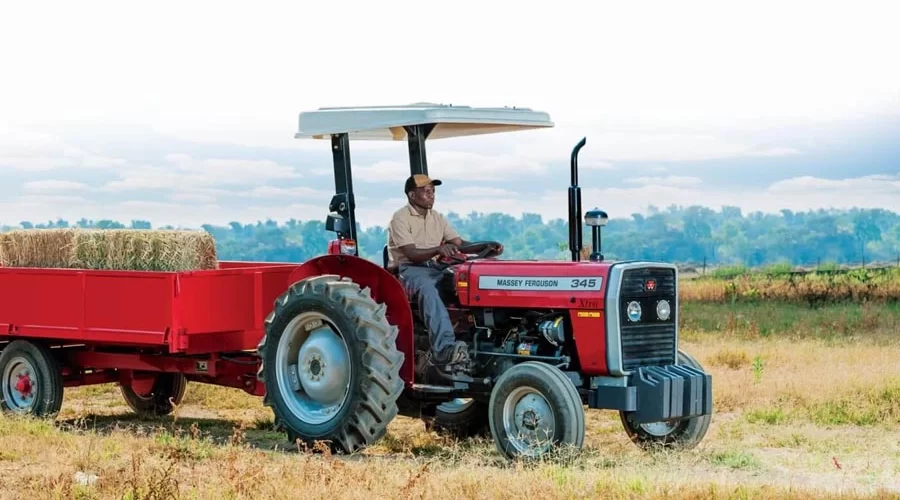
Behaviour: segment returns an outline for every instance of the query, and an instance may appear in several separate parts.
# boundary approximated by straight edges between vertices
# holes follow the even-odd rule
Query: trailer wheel
[[[128,406],[137,414],[147,416],[162,416],[170,414],[182,401],[184,397],[187,383],[186,377],[180,373],[158,373],[150,384],[141,383],[119,384],[121,392]]]
[[[498,380],[491,394],[489,409],[489,424],[498,450],[508,458],[537,458],[565,447],[581,450],[585,434],[585,417],[581,398],[571,380],[557,368],[542,362],[528,361],[516,365],[504,373]]]
[[[706,415],[683,419],[671,422],[664,421],[639,424],[631,422],[628,418],[626,412],[620,412],[620,418],[627,434],[632,441],[641,448],[650,449],[661,447],[676,447],[686,450],[696,447],[704,438],[708,430],[712,415]],[[691,355],[679,350],[677,362],[703,371],[702,365]]]
[[[259,375],[266,388],[264,403],[272,408],[276,419],[292,441],[299,439],[311,447],[316,441],[329,442],[333,452],[353,453],[376,442],[385,434],[387,426],[398,413],[397,401],[405,384],[398,373],[405,358],[395,345],[399,329],[389,324],[385,316],[386,308],[373,300],[368,288],[362,289],[347,278],[326,275],[305,279],[295,284],[276,300],[274,309],[266,320],[266,333],[258,348],[262,360]]]
[[[61,408],[64,388],[59,364],[49,348],[45,345],[23,340],[17,340],[8,344],[0,354],[0,408],[2,412],[40,417],[55,417]]]
[[[483,402],[467,398],[457,398],[440,404],[436,407],[434,416],[426,420],[426,429],[435,431],[439,434],[451,436],[460,439],[490,435],[490,428],[488,420],[488,405]]]

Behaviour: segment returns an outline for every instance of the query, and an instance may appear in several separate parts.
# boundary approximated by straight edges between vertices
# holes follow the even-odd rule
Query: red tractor
[[[601,254],[600,230],[608,216],[598,209],[585,214],[584,222],[592,227],[593,250],[589,260],[581,263],[582,225],[577,159],[585,139],[572,150],[569,217],[571,261],[507,261],[485,257],[499,242],[473,242],[469,248],[486,248],[481,253],[441,260],[445,275],[441,290],[458,338],[467,341],[476,364],[475,375],[446,375],[440,372],[416,373],[413,365],[428,349],[428,334],[413,302],[404,294],[384,250],[382,270],[357,256],[354,197],[348,139],[407,141],[411,174],[428,174],[425,140],[553,126],[548,114],[520,108],[482,109],[453,106],[422,105],[405,107],[331,108],[300,114],[298,137],[331,138],[336,190],[326,228],[337,233],[329,257],[322,261],[322,275],[293,286],[276,304],[261,351],[263,362],[266,385],[283,384],[283,389],[266,397],[286,429],[296,437],[333,439],[350,450],[378,439],[393,416],[395,402],[401,414],[429,419],[438,427],[466,434],[489,430],[501,452],[509,456],[542,454],[556,445],[582,446],[585,430],[584,407],[619,410],[625,430],[637,443],[695,445],[705,436],[712,413],[711,378],[694,358],[678,350],[678,279],[675,265],[640,261],[606,262]],[[298,396],[285,397],[320,372],[313,350],[341,367],[333,383],[316,383],[329,389],[335,418],[313,416]],[[286,350],[284,337],[297,330],[304,314],[310,314],[309,343]],[[277,372],[285,363],[279,355],[298,360],[298,375]],[[356,399],[344,400],[347,383]]]
[[[443,260],[442,296],[456,327],[456,339],[467,341],[475,367],[471,373],[416,372],[417,355],[428,350],[428,336],[416,309],[385,257],[381,265],[358,256],[349,139],[407,141],[411,174],[428,174],[425,140],[553,126],[547,114],[526,109],[416,105],[391,107],[327,108],[300,114],[298,138],[330,139],[336,188],[325,227],[338,235],[324,255],[303,263],[222,262],[216,270],[173,272],[0,268],[0,344],[0,384],[3,410],[49,416],[59,411],[64,386],[117,382],[132,409],[143,413],[166,414],[182,399],[187,381],[225,385],[262,396],[291,440],[328,441],[336,451],[355,452],[378,441],[397,414],[424,419],[438,429],[467,434],[489,431],[501,453],[511,458],[540,456],[561,446],[582,447],[585,431],[584,408],[618,410],[626,432],[639,446],[664,445],[694,446],[705,437],[712,413],[711,376],[678,346],[678,274],[673,264],[639,261],[609,262],[602,257],[600,231],[608,219],[602,210],[588,211],[582,222],[577,160],[584,139],[572,150],[569,195],[569,261],[512,261],[469,253],[475,247],[493,248],[498,242],[475,242],[463,258]],[[592,227],[593,254],[582,262],[582,224]],[[43,307],[49,294],[60,307]]]

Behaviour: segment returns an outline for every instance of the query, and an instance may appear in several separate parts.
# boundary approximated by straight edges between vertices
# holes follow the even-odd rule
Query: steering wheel
[[[469,244],[458,247],[459,253],[450,257],[440,257],[436,262],[439,269],[444,270],[452,266],[465,263],[469,261],[483,259],[493,254],[503,248],[501,243],[494,241],[480,241],[476,242],[470,242]],[[471,251],[482,246],[486,247],[476,254]]]

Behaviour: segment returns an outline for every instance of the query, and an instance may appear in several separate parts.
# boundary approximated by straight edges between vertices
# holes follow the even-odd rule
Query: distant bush
[[[728,266],[715,269],[711,271],[710,276],[717,279],[732,279],[750,273],[750,269],[744,265],[735,265],[731,266]]]
[[[680,290],[680,300],[684,301],[724,303],[728,302],[777,301],[805,303],[812,305],[836,302],[848,302],[878,301],[895,302],[900,301],[900,268],[866,269],[861,268],[842,271],[789,272],[779,269],[741,274],[732,269],[727,273],[683,281]]]

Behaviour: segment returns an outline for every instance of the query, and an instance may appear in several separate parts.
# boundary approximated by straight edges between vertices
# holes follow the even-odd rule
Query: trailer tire
[[[654,422],[647,424],[637,425],[629,420],[625,412],[620,412],[620,419],[627,434],[633,443],[642,448],[648,450],[660,447],[667,448],[678,448],[684,450],[693,449],[703,440],[710,426],[712,415],[705,415],[679,420],[672,424],[664,422]],[[703,371],[702,365],[692,356],[682,351],[678,350],[678,363]]]
[[[491,393],[489,408],[489,418],[490,428],[497,448],[507,459],[526,458],[540,458],[565,449],[581,450],[585,435],[585,418],[582,400],[573,383],[562,371],[551,365],[536,361],[527,361],[515,365],[501,375]]]
[[[182,373],[157,373],[150,394],[146,396],[138,394],[131,385],[119,384],[122,395],[129,407],[136,413],[143,416],[162,416],[170,414],[183,400],[186,391],[187,379]]]
[[[332,274],[303,279],[294,284],[275,301],[274,309],[265,321],[265,334],[258,347],[261,362],[259,376],[266,388],[264,404],[272,408],[276,421],[292,441],[301,440],[306,446],[315,447],[316,442],[327,442],[334,453],[353,453],[373,444],[383,437],[389,424],[398,413],[397,401],[405,386],[399,372],[405,358],[395,344],[400,329],[389,324],[386,317],[386,305],[375,303],[368,290],[349,280]]]
[[[62,405],[64,388],[60,366],[50,349],[42,344],[24,340],[15,340],[7,345],[0,353],[0,403],[0,410],[6,413],[23,414],[43,418],[54,418],[58,413]]]

